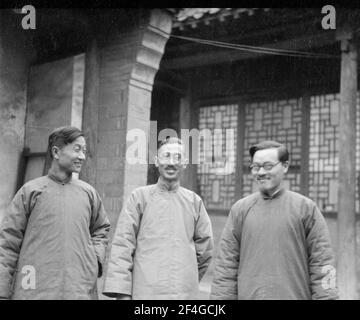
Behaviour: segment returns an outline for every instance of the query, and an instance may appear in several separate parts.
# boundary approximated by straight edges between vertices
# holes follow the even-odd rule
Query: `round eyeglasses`
[[[279,161],[275,163],[270,162],[266,162],[261,165],[262,164],[256,163],[252,163],[249,167],[253,172],[257,172],[259,171],[261,167],[263,167],[265,171],[269,171],[273,169],[277,164],[281,163],[281,161]]]

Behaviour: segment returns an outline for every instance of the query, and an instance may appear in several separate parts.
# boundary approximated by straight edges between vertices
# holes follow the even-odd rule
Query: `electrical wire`
[[[210,45],[224,48],[233,49],[255,53],[269,54],[276,55],[296,57],[310,58],[314,58],[339,59],[341,55],[334,55],[322,53],[307,52],[301,51],[282,49],[262,47],[260,46],[254,46],[228,43],[210,40],[196,38],[181,36],[174,35],[170,34],[170,37],[176,38],[180,39],[194,42],[202,44]]]

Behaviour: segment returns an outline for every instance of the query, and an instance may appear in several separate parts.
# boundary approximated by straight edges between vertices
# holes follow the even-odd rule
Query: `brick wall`
[[[168,14],[160,10],[155,9],[142,16],[136,11],[134,15],[128,12],[129,16],[138,17],[138,21],[134,24],[124,24],[105,35],[99,49],[100,58],[99,65],[99,89],[98,122],[88,125],[97,126],[98,130],[96,152],[96,187],[102,197],[111,222],[113,227],[122,208],[123,202],[134,188],[146,185],[147,175],[147,164],[129,164],[126,160],[126,151],[133,142],[126,141],[126,134],[132,129],[141,129],[148,135],[149,129],[152,85],[168,38],[168,34],[171,30],[171,20]]]

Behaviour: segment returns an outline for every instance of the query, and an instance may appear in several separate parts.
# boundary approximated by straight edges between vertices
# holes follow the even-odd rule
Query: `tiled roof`
[[[204,14],[213,14],[218,12],[222,9],[220,8],[182,8],[184,9],[180,10],[176,16],[176,20],[179,21],[183,21],[189,18],[199,19],[199,18],[203,17]]]
[[[174,28],[178,28],[182,29],[186,25],[191,25],[194,29],[198,23],[203,21],[207,25],[211,20],[218,19],[222,21],[228,16],[232,16],[237,19],[242,14],[253,15],[257,10],[261,10],[268,11],[268,8],[181,8],[176,10],[174,17]]]

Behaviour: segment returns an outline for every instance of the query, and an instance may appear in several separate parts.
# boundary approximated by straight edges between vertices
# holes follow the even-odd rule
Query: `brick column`
[[[101,45],[100,52],[101,57],[99,71],[99,101],[98,122],[90,124],[97,127],[96,176],[96,187],[103,199],[111,222],[114,226],[124,201],[133,189],[140,186],[146,185],[147,173],[147,164],[130,165],[125,158],[127,148],[134,142],[126,142],[126,133],[132,129],[142,129],[147,135],[150,127],[150,118],[151,96],[154,78],[159,66],[172,25],[171,16],[163,10],[154,9],[149,11],[129,10],[118,14],[125,14],[131,18],[129,23],[123,22],[117,26],[116,31],[111,33]]]

